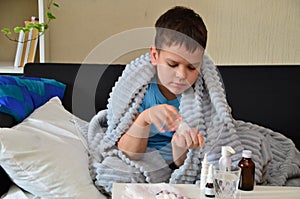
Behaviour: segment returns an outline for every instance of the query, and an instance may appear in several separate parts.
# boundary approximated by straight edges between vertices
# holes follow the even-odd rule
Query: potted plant
[[[46,19],[46,23],[35,23],[34,21],[30,21],[32,22],[26,24],[25,27],[16,26],[13,30],[15,33],[19,33],[22,31],[25,33],[30,31],[32,28],[37,30],[39,33],[37,37],[29,39],[31,40],[35,40],[42,35],[43,35],[48,28],[51,21],[56,19],[56,18],[52,13],[51,8],[52,10],[52,7],[58,8],[60,7],[58,3],[54,2],[53,0],[49,0],[47,6]],[[4,28],[0,31],[5,34],[6,38],[8,38],[10,41],[19,42],[25,43],[26,42],[30,40],[19,41],[17,38],[13,38],[10,36],[12,32],[11,31],[9,28]]]

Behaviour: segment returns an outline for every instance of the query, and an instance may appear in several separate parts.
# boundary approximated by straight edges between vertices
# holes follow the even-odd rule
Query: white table
[[[300,199],[300,187],[295,187],[263,186],[255,186],[254,190],[252,191],[240,191],[239,189],[238,193],[237,198],[248,199],[286,199],[284,198],[291,199]],[[180,190],[181,194],[192,198],[199,199],[204,199],[206,198],[199,188],[199,185],[189,184],[175,184],[171,186],[173,186],[178,189]],[[112,195],[112,199],[122,199],[122,195],[124,195],[125,187],[128,184],[122,183],[115,183],[113,184]],[[155,185],[156,186],[158,185],[156,184],[135,184],[133,185],[142,186],[146,186],[150,188]]]

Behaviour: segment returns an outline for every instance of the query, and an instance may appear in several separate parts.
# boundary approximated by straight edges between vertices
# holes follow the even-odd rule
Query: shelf
[[[0,62],[0,74],[23,74],[23,70],[24,68],[22,67],[14,68],[13,63],[11,62]]]
[[[10,27],[12,24],[19,23],[25,20],[29,17],[34,13],[34,15],[38,14],[39,21],[40,23],[44,23],[44,17],[45,11],[44,13],[45,6],[47,6],[45,1],[43,0],[31,0],[30,3],[25,4],[23,1],[22,5],[28,5],[15,17],[11,17],[6,20],[7,23],[6,23],[2,25]],[[5,52],[6,49],[9,49],[7,53],[3,57],[1,53],[0,68],[0,74],[23,74],[23,68],[14,68],[14,59],[15,57],[12,58],[11,54],[15,55],[15,53],[17,53],[10,49],[16,46],[15,45],[11,45],[6,43],[5,41],[3,46],[2,44],[2,37],[1,40],[1,51]],[[38,47],[36,53],[37,56],[38,54],[38,62],[42,63],[45,62],[45,39],[43,34],[41,34],[38,40]],[[7,17],[11,15],[11,10],[9,9],[4,9],[1,4],[0,14],[2,20],[2,16],[4,16],[4,22],[6,18]],[[17,6],[19,2],[15,3],[11,3],[5,5],[9,7]],[[37,5],[32,6],[33,3]]]

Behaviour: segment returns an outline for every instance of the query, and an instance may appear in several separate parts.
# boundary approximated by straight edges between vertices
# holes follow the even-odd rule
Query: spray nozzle
[[[213,164],[210,164],[209,167],[207,179],[208,184],[209,183],[213,183]]]
[[[235,154],[235,150],[230,146],[222,146],[222,156],[230,156],[231,154]]]
[[[207,153],[205,153],[203,160],[203,164],[207,164],[208,162]]]

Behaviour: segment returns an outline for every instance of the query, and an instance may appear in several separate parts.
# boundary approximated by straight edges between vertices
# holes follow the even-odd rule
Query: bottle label
[[[213,188],[208,188],[206,187],[204,193],[206,194],[204,195],[213,196],[215,195],[215,189]]]

